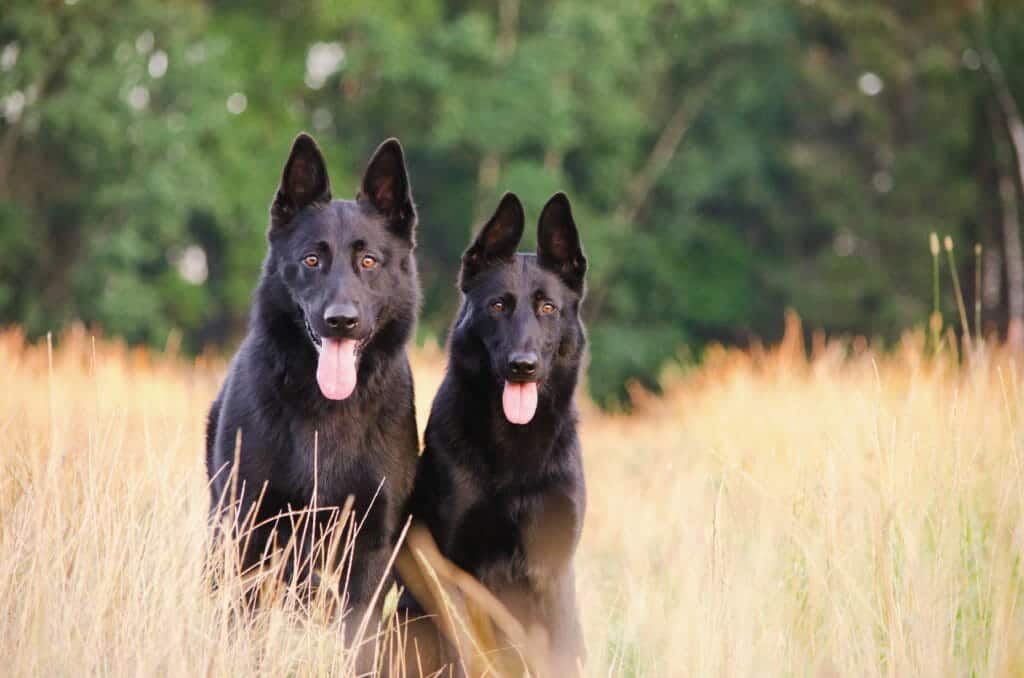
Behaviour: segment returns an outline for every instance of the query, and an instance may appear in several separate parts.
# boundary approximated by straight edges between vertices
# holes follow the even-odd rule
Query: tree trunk
[[[498,6],[499,24],[498,46],[499,60],[501,64],[507,63],[516,49],[518,30],[517,30],[519,14],[519,0],[499,0]]]
[[[475,232],[489,216],[493,207],[490,202],[497,185],[501,171],[501,161],[499,155],[492,151],[486,151],[479,161],[477,175],[477,195],[470,235],[473,236]]]
[[[1006,276],[1008,295],[1008,318],[1007,343],[1014,350],[1024,349],[1024,256],[1022,250],[1016,190],[1012,176],[1001,171],[999,182],[999,191],[1002,208],[1002,224],[1006,265]]]
[[[630,180],[625,188],[626,199],[615,215],[617,221],[629,224],[638,217],[651,191],[668,165],[673,159],[690,126],[704,106],[710,94],[711,86],[710,80],[699,93],[681,98],[676,108],[662,129],[644,164]]]
[[[497,187],[501,171],[501,157],[496,151],[487,150],[481,158],[478,167],[478,181],[476,201],[474,209],[473,222],[470,227],[472,237],[475,229],[489,216],[490,202]],[[499,67],[505,66],[515,52],[518,34],[519,0],[498,0],[498,11],[497,60]]]
[[[717,74],[705,81],[700,90],[680,98],[673,112],[664,125],[643,164],[628,181],[624,188],[625,199],[614,215],[615,228],[634,228],[635,222],[640,216],[651,192],[674,157],[692,124],[703,110],[713,90],[721,78],[721,74]],[[600,316],[606,302],[610,287],[609,282],[616,278],[622,262],[617,260],[611,264],[605,275],[592,281],[589,301],[586,307],[586,319],[591,322]]]
[[[1024,123],[998,58],[992,50],[984,48],[982,61],[993,85],[1016,162],[1014,166],[1016,177],[1000,168],[999,192],[1002,208],[1002,222],[1008,296],[1008,319],[1007,342],[1013,350],[1024,350],[1024,256],[1021,245],[1019,215],[1017,199],[1017,185],[1024,186]],[[995,138],[995,151],[998,157],[999,139]]]

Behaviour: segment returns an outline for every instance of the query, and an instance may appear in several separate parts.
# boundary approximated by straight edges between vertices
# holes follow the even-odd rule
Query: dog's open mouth
[[[354,339],[341,339],[321,337],[315,333],[307,320],[305,324],[307,332],[319,355],[316,377],[321,391],[325,398],[332,400],[344,400],[352,394],[357,384],[359,352],[362,346],[360,342]]]
[[[528,424],[535,415],[538,399],[538,386],[536,381],[522,382],[505,381],[502,399],[503,411],[508,421],[513,424],[520,425]]]

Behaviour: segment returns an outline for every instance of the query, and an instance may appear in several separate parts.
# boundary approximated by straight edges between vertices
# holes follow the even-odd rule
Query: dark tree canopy
[[[620,400],[630,379],[656,389],[659,368],[716,340],[731,343],[780,336],[784,308],[794,308],[811,327],[891,339],[908,326],[924,324],[931,308],[929,232],[952,235],[967,294],[973,296],[974,242],[985,245],[985,323],[996,330],[1006,326],[1006,217],[1021,197],[1005,98],[1024,104],[1024,15],[1015,3],[780,2],[770,0],[478,2],[162,2],[147,0],[52,3],[12,0],[0,15],[0,324],[18,323],[37,336],[75,319],[135,342],[161,344],[175,331],[189,350],[235,341],[244,326],[251,291],[264,251],[269,209],[281,177],[278,164],[299,130],[311,131],[330,159],[331,190],[340,197],[356,195],[363,161],[384,138],[398,136],[404,147],[420,221],[417,237],[426,302],[420,334],[441,337],[457,304],[456,278],[461,254],[504,192],[518,193],[531,224],[553,192],[569,194],[588,260],[591,392],[604,404]]]

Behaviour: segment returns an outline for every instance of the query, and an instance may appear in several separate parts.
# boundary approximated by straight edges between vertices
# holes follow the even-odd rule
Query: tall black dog
[[[312,138],[302,133],[295,139],[270,211],[269,249],[255,296],[248,333],[235,356],[221,390],[210,411],[207,434],[207,465],[214,508],[222,505],[235,487],[243,518],[253,507],[255,530],[241,540],[243,568],[251,568],[292,537],[292,521],[281,514],[309,507],[340,507],[352,495],[354,515],[362,518],[348,587],[349,603],[357,608],[366,604],[385,571],[400,529],[415,473],[418,450],[411,372],[405,349],[418,313],[420,293],[414,257],[414,231],[417,219],[401,145],[394,139],[383,142],[369,162],[356,200],[332,200],[324,158]],[[305,578],[310,568],[294,569],[309,557],[309,544],[299,542],[286,570]],[[306,529],[303,534],[322,538],[322,530]],[[322,512],[316,523],[324,529],[328,512]]]
[[[539,220],[537,255],[515,253],[523,232],[524,212],[517,197],[508,193],[463,257],[460,285],[463,299],[450,335],[448,371],[432,406],[411,505],[414,517],[426,523],[444,555],[485,584],[528,629],[540,627],[546,632],[550,657],[540,675],[574,675],[584,652],[576,608],[572,557],[582,529],[586,495],[573,398],[586,342],[580,318],[586,263],[567,197],[557,193],[546,205]]]

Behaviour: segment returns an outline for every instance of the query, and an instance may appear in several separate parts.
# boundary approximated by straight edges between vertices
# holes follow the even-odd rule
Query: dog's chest
[[[473,546],[461,553],[469,569],[488,585],[499,586],[511,583],[528,583],[533,589],[543,589],[548,579],[563,572],[570,562],[578,540],[582,523],[582,508],[573,489],[555,485],[542,491],[522,492],[498,492],[494,488],[477,496],[477,500],[461,513],[462,520],[457,533],[457,539],[473,541]]]
[[[387,473],[377,462],[381,457],[379,450],[388,444],[383,433],[372,426],[355,427],[349,418],[334,417],[295,423],[292,427],[292,453],[289,457],[287,472],[289,484],[302,496],[313,498],[314,492],[319,506],[342,506],[350,494],[354,497],[357,507],[368,505]]]

